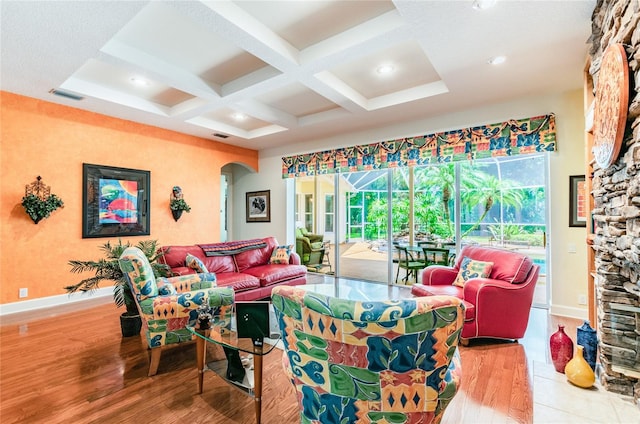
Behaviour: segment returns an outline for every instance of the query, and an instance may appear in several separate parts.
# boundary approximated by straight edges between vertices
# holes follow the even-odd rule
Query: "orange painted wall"
[[[134,244],[143,239],[157,239],[161,245],[219,242],[220,168],[229,163],[241,163],[258,171],[258,152],[170,131],[0,91],[0,304],[19,301],[19,287],[29,288],[29,299],[65,294],[63,287],[84,277],[72,274],[67,263],[70,259],[89,260],[101,257],[98,246],[110,239],[117,242],[117,238],[82,239],[82,164],[87,163],[146,170],[151,172],[151,235],[123,238]],[[64,206],[35,226],[20,204],[27,185],[34,181],[39,175],[64,202]],[[169,209],[169,197],[174,184],[182,187],[185,199],[193,209],[175,223]]]

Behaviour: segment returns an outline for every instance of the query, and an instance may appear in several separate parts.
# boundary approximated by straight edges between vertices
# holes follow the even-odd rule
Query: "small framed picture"
[[[263,190],[265,191],[247,192],[246,195],[246,222],[270,222],[270,190]]]
[[[577,175],[575,176],[570,176],[570,212],[569,227],[586,227],[586,208],[587,196],[585,184],[585,175]]]

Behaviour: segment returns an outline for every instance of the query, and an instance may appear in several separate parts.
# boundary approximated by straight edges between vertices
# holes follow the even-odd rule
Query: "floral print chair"
[[[273,289],[272,298],[282,335],[284,346],[283,365],[297,392],[301,423],[439,423],[447,406],[457,392],[461,376],[458,348],[459,337],[463,325],[464,307],[461,300],[451,296],[433,296],[394,301],[351,301],[314,293],[298,287],[279,286]]]
[[[234,293],[232,288],[216,288],[215,273],[192,274],[168,278],[155,278],[152,268],[143,252],[136,247],[127,247],[119,258],[119,265],[130,286],[143,323],[143,328],[151,355],[148,376],[154,376],[157,371],[163,346],[179,343],[192,340],[192,334],[186,329],[186,325],[196,325],[199,306],[208,304],[212,309],[213,321],[226,321],[230,326]]]

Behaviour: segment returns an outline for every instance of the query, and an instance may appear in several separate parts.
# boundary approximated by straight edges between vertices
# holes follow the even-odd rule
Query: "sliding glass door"
[[[387,187],[388,175],[388,170],[378,170],[343,174],[339,176],[339,191],[338,196],[342,200],[338,206],[344,213],[338,215],[344,216],[346,221],[346,232],[344,240],[338,247],[338,276],[348,278],[385,283],[389,281],[387,236],[388,220],[387,206],[388,202],[388,191]]]
[[[547,265],[548,256],[546,247],[547,231],[547,221],[546,169],[547,155],[523,155],[488,159],[471,163],[461,163],[462,182],[461,187],[461,243],[487,245],[520,252],[532,257],[534,262],[541,266],[541,270],[534,298],[534,304],[541,306],[548,305]]]
[[[450,163],[300,178],[296,182],[296,220],[310,232],[315,232],[323,235],[331,266],[310,268],[312,272],[336,273],[339,277],[380,282],[390,284],[410,284],[420,280],[420,270],[401,282],[396,276],[404,276],[405,270],[398,271],[397,246],[407,247],[418,260],[422,253],[421,246],[429,244],[450,250],[450,257],[454,258],[461,247],[467,244],[485,245],[520,251],[531,256],[542,269],[534,303],[547,306],[546,265],[546,179],[547,155],[540,154],[493,158],[471,162]]]

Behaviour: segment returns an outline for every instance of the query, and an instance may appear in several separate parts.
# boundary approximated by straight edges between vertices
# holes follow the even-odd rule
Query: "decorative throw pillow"
[[[293,245],[286,245],[284,246],[279,246],[275,247],[270,258],[269,263],[272,264],[287,264],[289,263],[291,251],[293,250]]]
[[[187,254],[185,260],[187,268],[188,267],[195,270],[198,273],[207,273],[208,271],[206,267],[202,261],[198,258],[195,256],[191,254]]]
[[[461,262],[459,272],[453,284],[453,285],[463,287],[467,280],[474,278],[487,278],[490,274],[493,266],[493,262],[474,261],[471,258],[464,256]]]

